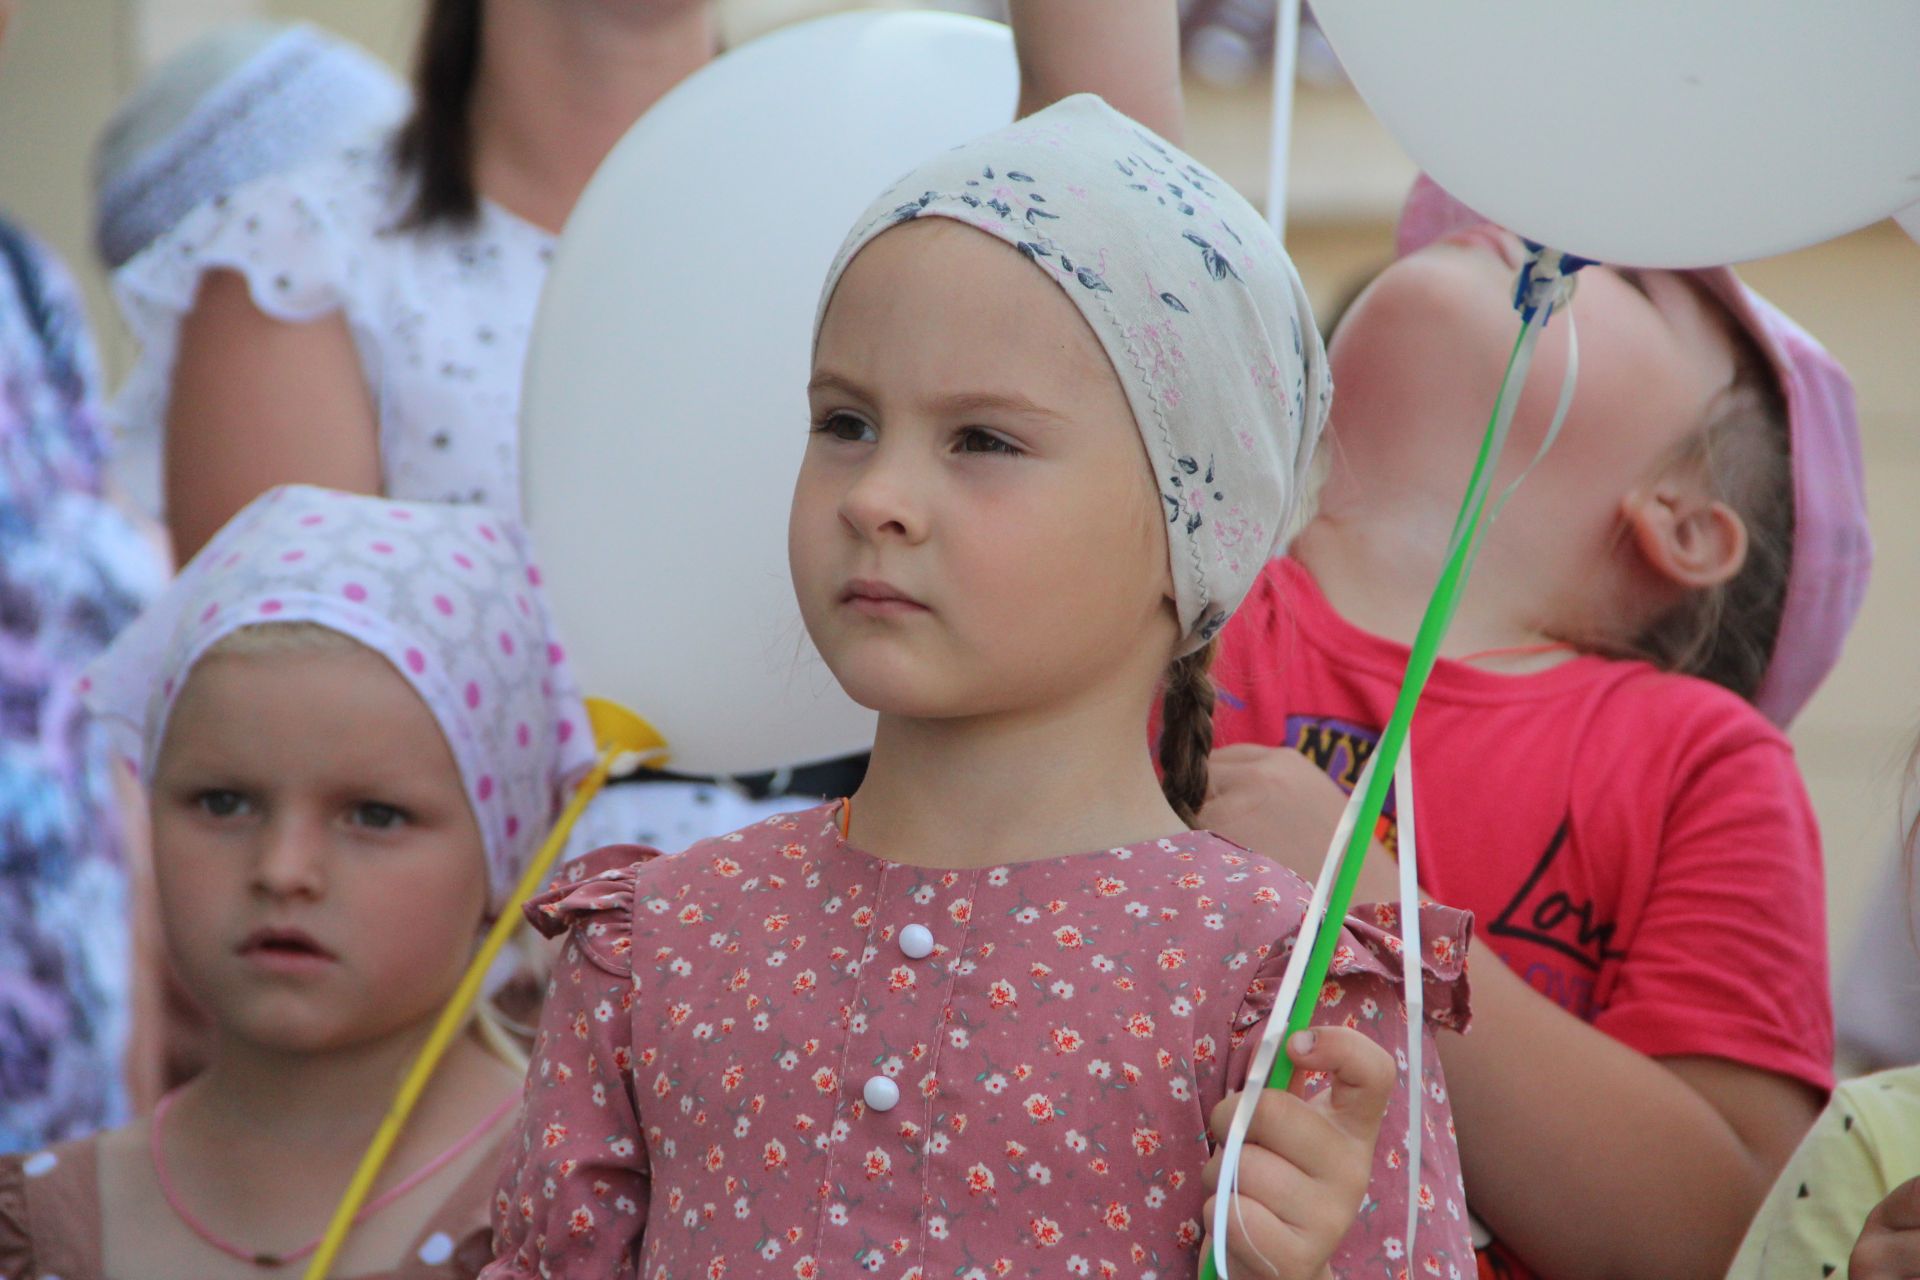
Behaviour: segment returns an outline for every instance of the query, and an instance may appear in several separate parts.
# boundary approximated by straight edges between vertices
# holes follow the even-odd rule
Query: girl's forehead
[[[356,644],[333,648],[211,651],[192,666],[169,716],[157,757],[158,769],[199,758],[241,761],[270,768],[294,765],[304,772],[322,773],[370,765],[416,773],[428,762],[455,771],[446,730],[418,692],[381,656]]]
[[[850,261],[830,298],[816,349],[815,376],[852,362],[892,371],[902,366],[882,357],[913,346],[942,351],[945,357],[925,370],[969,385],[991,378],[1047,382],[1063,378],[1119,381],[1095,330],[1046,268],[1002,239],[949,217],[929,216],[908,221],[873,238]]]

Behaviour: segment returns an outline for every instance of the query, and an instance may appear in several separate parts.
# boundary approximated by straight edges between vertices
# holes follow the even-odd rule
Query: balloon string
[[[1303,972],[1295,983],[1295,963],[1290,962],[1275,1009],[1288,1008],[1283,1035],[1265,1034],[1254,1067],[1268,1059],[1267,1088],[1286,1089],[1292,1081],[1293,1063],[1286,1055],[1270,1051],[1310,1024],[1357,881],[1358,875],[1408,738],[1411,721],[1477,558],[1480,537],[1491,517],[1488,509],[1494,466],[1505,445],[1539,338],[1554,310],[1571,296],[1572,273],[1585,263],[1534,245],[1514,300],[1523,317],[1450,537],[1442,571],[1424,612],[1391,716],[1344,813],[1294,948],[1312,947]],[[1201,1280],[1220,1280],[1228,1274],[1224,1232],[1242,1145],[1230,1130],[1213,1220],[1213,1247],[1202,1260]],[[1495,515],[1558,436],[1570,407],[1577,373],[1577,344],[1572,343],[1559,401],[1542,445],[1525,469],[1492,506]],[[1242,1101],[1249,1122],[1256,1102]],[[1410,1036],[1423,1032],[1409,1020]],[[1410,1171],[1410,1183],[1417,1185],[1417,1167]],[[1334,882],[1330,893],[1325,886],[1330,871]]]
[[[446,1049],[465,1024],[486,976],[499,953],[521,923],[521,905],[540,888],[584,808],[600,790],[619,758],[632,753],[626,745],[608,746],[576,790],[541,848],[528,866],[410,1068],[373,1141],[365,1153],[333,1215],[322,1241],[303,1274],[303,1280],[325,1280],[366,1198]]]

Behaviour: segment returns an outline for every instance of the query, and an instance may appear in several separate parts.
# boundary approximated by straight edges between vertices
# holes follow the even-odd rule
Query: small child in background
[[[1414,723],[1424,891],[1473,912],[1492,955],[1475,969],[1476,1035],[1444,1043],[1466,1175],[1490,1276],[1722,1275],[1751,1213],[1833,1085],[1820,839],[1783,726],[1831,668],[1864,590],[1868,553],[1857,424],[1847,375],[1813,340],[1726,271],[1619,271],[1593,266],[1576,277],[1580,376],[1563,434],[1486,534],[1478,568]],[[1310,875],[1388,715],[1518,323],[1510,299],[1524,247],[1422,179],[1402,220],[1401,259],[1375,279],[1339,324],[1329,354],[1342,390],[1318,512],[1287,558],[1271,564],[1223,638],[1213,794],[1202,816],[1226,835]],[[1505,486],[1535,454],[1559,391],[1569,324],[1548,327],[1495,486]],[[1390,866],[1371,859],[1360,892],[1392,885]]]
[[[1326,410],[1326,365],[1300,281],[1265,221],[1213,174],[1093,96],[1080,95],[927,162],[880,197],[856,224],[827,278],[816,330],[810,438],[792,504],[789,557],[808,632],[848,694],[881,714],[870,766],[854,798],[703,842],[670,859],[630,847],[606,849],[529,909],[544,931],[568,936],[547,1003],[518,1144],[495,1207],[500,1259],[488,1277],[940,1276],[1194,1275],[1205,1229],[1210,1133],[1221,1136],[1274,1003],[1309,893],[1298,877],[1192,825],[1205,788],[1208,704],[1198,688],[1214,636],[1291,526]],[[1262,1094],[1227,1244],[1238,1276],[1460,1274],[1472,1266],[1443,1080],[1388,1057],[1408,1036],[1391,908],[1349,919],[1307,1043],[1290,1046],[1307,1095]],[[1435,907],[1423,923],[1426,1009],[1439,1026],[1464,1021],[1465,916]],[[1138,731],[1162,688],[1169,723],[1163,788]],[[1413,1090],[1425,1093],[1420,1167],[1404,1147]]]
[[[316,154],[376,135],[399,119],[409,103],[406,88],[383,64],[359,47],[310,25],[248,20],[224,25],[186,46],[151,71],[116,108],[94,145],[94,246],[110,277],[197,208],[254,179],[287,170]],[[160,947],[146,851],[136,848],[134,965],[143,988],[136,1012],[138,1048],[168,1088],[189,1078],[204,1064],[207,1019],[184,997]],[[148,517],[161,516],[161,441],[157,432],[128,429],[123,414],[114,414],[115,449],[110,475],[117,496]]]
[[[293,1265],[311,1253],[403,1074],[592,751],[589,730],[518,533],[496,514],[283,487],[245,507],[90,671],[86,698],[121,734],[149,789],[157,882],[166,943],[187,990],[210,1015],[213,1032],[206,1071],[163,1100],[148,1121],[0,1163],[0,1274],[70,1279],[229,1280]],[[488,1257],[486,1207],[520,1091],[525,1055],[484,1016],[454,1044],[421,1100],[338,1263],[343,1276],[469,1278]]]
[[[1908,1065],[1840,1083],[1823,1113],[1779,1176],[1750,1227],[1727,1280],[1793,1280],[1839,1276],[1846,1280],[1899,1280],[1920,1274],[1920,1065]],[[1920,819],[1905,827],[1908,859],[1920,851]],[[1913,947],[1913,938],[1903,938],[1898,945]],[[1903,896],[1911,897],[1911,874]]]

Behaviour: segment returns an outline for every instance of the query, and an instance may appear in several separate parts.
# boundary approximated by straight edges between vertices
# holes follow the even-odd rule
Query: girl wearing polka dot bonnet
[[[631,846],[595,853],[528,909],[544,932],[567,937],[549,992],[516,1148],[495,1205],[497,1262],[487,1277],[1191,1276],[1197,1273],[1216,1137],[1248,1069],[1309,895],[1297,876],[1191,824],[1205,791],[1211,640],[1292,525],[1329,396],[1324,357],[1298,277],[1263,220],[1212,173],[1094,97],[1081,95],[927,162],[880,197],[852,231],[827,278],[816,332],[810,438],[791,507],[790,564],[806,628],[843,687],[880,716],[869,774],[852,800],[774,819],[663,859]],[[1349,921],[1311,1033],[1289,1048],[1310,1083],[1261,1099],[1228,1243],[1233,1275],[1468,1274],[1473,1269],[1444,1088],[1436,1070],[1407,1081],[1395,914],[1370,908]],[[1464,1020],[1465,916],[1429,908],[1425,1005],[1444,1023]],[[1418,1237],[1408,1252],[1408,1089],[1425,1091]],[[1139,730],[1164,698],[1163,786]]]
[[[590,733],[517,531],[492,513],[290,487],[273,490],[245,508],[88,672],[86,699],[117,730],[149,791],[156,877],[166,944],[185,988],[207,1011],[215,1030],[208,1068],[135,1125],[0,1163],[0,1276],[226,1280],[282,1270],[311,1253],[397,1085],[556,812],[564,788],[591,763]],[[488,1260],[487,1209],[524,1071],[524,1053],[486,1016],[454,1044],[420,1102],[339,1261],[339,1275],[417,1278],[471,1276]]]

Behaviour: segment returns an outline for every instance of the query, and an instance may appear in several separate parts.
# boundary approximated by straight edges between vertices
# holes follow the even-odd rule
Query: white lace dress
[[[518,412],[530,332],[554,247],[554,236],[487,200],[471,228],[401,229],[411,184],[391,163],[384,145],[352,147],[241,187],[198,208],[114,275],[114,290],[141,352],[113,414],[138,471],[122,475],[127,491],[158,506],[161,447],[181,319],[193,305],[203,273],[225,267],[241,275],[261,312],[287,322],[309,322],[338,310],[348,323],[376,413],[385,494],[401,499],[486,504],[519,516]],[[803,798],[755,801],[722,787],[664,782],[610,789],[583,820],[573,848],[634,840],[671,850],[813,802]]]
[[[348,322],[377,415],[385,492],[407,500],[487,503],[518,514],[517,413],[530,330],[553,248],[554,236],[487,201],[472,228],[401,229],[410,184],[393,167],[383,146],[357,146],[249,183],[198,208],[115,275],[115,292],[142,351],[117,404],[118,426],[133,441],[158,443],[162,436],[181,319],[192,306],[204,272],[225,267],[242,275],[259,310],[287,322],[307,322],[339,310]]]

